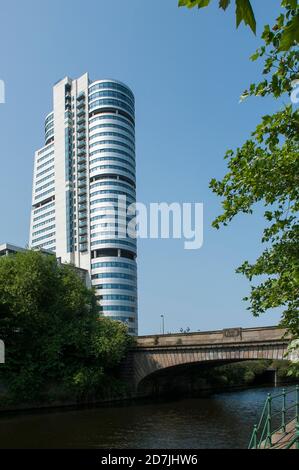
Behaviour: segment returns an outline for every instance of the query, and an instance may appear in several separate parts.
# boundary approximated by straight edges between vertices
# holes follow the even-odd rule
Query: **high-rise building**
[[[127,85],[115,80],[102,80],[90,81],[87,73],[75,80],[66,77],[55,84],[53,90],[53,110],[45,118],[45,145],[35,152],[30,237],[30,247],[51,249],[63,261],[88,270],[99,301],[99,310],[101,314],[126,323],[130,333],[137,334],[137,293],[136,238],[127,235],[124,229],[134,215],[134,210],[127,212],[127,207],[136,202],[135,175],[135,124],[134,95]]]

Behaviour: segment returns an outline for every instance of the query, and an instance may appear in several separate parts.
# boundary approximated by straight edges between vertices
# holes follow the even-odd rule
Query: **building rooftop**
[[[13,253],[22,252],[26,251],[27,249],[28,248],[21,247],[8,243],[3,243],[1,244],[0,245],[0,256],[1,256]],[[42,248],[38,249],[38,251],[40,251],[46,254],[50,254],[55,255],[55,253],[53,251]]]
[[[6,256],[20,252],[24,252],[28,250],[27,248],[21,247],[8,243],[3,243],[1,244],[0,245],[0,257],[2,256]],[[84,269],[83,268],[74,266],[74,267],[76,271],[80,277],[85,283],[87,287],[90,287],[90,280],[88,274],[88,270]],[[39,251],[47,255],[52,255],[56,256],[54,252],[50,250],[48,250],[44,248],[38,248],[40,249],[35,249],[35,251]],[[58,263],[63,264],[60,257],[56,258]]]

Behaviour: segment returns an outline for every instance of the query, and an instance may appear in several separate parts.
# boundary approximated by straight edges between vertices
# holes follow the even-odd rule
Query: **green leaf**
[[[256,51],[252,56],[251,54],[250,58],[252,61],[256,61],[259,57],[260,55],[259,51]]]
[[[210,2],[210,0],[199,0],[197,1],[198,7],[198,8],[202,8],[208,6]]]
[[[253,11],[251,5],[250,0],[236,0],[236,18],[237,28],[242,21],[247,25],[249,25],[253,32],[256,33],[256,23]],[[189,8],[193,8],[197,6],[199,8],[207,7],[210,3],[211,0],[179,0],[178,4],[179,8],[183,6]],[[231,0],[219,0],[219,8],[225,11],[231,3]]]
[[[279,48],[280,51],[285,51],[289,50],[292,45],[296,42],[298,43],[299,41],[299,14],[295,15],[297,16],[294,16],[287,26],[285,28],[281,36],[281,38]]]
[[[298,5],[298,4],[297,0],[283,0],[281,4],[281,6],[285,7],[289,7],[288,6],[292,8],[292,9],[296,9]]]
[[[178,6],[180,7],[185,6],[188,8],[192,8],[196,6],[199,8],[202,8],[208,6],[211,0],[179,0]]]
[[[236,20],[237,28],[243,20],[246,25],[249,25],[254,34],[256,34],[256,23],[255,18],[251,4],[249,0],[236,0]]]
[[[225,11],[229,5],[230,4],[230,0],[219,0],[219,8],[221,8]]]

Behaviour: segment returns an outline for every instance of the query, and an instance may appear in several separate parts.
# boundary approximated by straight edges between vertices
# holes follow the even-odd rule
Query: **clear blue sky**
[[[22,245],[28,242],[33,160],[34,151],[43,145],[44,116],[52,109],[52,85],[59,79],[67,75],[74,78],[88,71],[92,79],[109,77],[119,79],[131,86],[136,96],[137,166],[138,200],[144,202],[204,202],[205,215],[204,246],[198,251],[186,251],[181,240],[139,240],[139,321],[141,334],[159,332],[161,314],[165,314],[166,331],[174,331],[189,326],[192,330],[275,324],[279,313],[269,313],[259,319],[252,318],[241,298],[249,292],[249,282],[234,270],[246,258],[253,261],[261,250],[260,238],[262,227],[262,215],[239,217],[227,228],[217,231],[211,228],[211,222],[220,210],[220,200],[207,188],[211,177],[221,177],[225,171],[223,156],[226,150],[240,145],[249,135],[261,115],[274,109],[279,105],[269,99],[253,99],[238,105],[239,96],[248,84],[260,76],[261,64],[247,59],[260,43],[261,26],[275,17],[280,2],[271,0],[253,1],[258,22],[257,38],[243,25],[236,32],[233,8],[224,14],[213,5],[204,11],[177,9],[177,0],[87,0],[35,0],[19,1],[11,0],[1,5],[0,56],[0,78],[6,82],[6,104],[0,104],[0,147],[1,162],[0,183],[0,205],[1,217],[0,240]]]

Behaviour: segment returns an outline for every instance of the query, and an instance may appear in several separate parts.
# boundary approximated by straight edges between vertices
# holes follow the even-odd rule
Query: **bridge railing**
[[[273,438],[274,434],[281,433],[282,437],[287,434],[287,428],[290,423],[294,422],[295,428],[295,433],[293,438],[287,445],[287,447],[295,445],[299,450],[299,384],[295,388],[287,391],[283,389],[281,394],[272,395],[270,392],[267,396],[259,422],[254,428],[252,434],[249,445],[249,449],[253,449],[270,448],[274,446]]]

